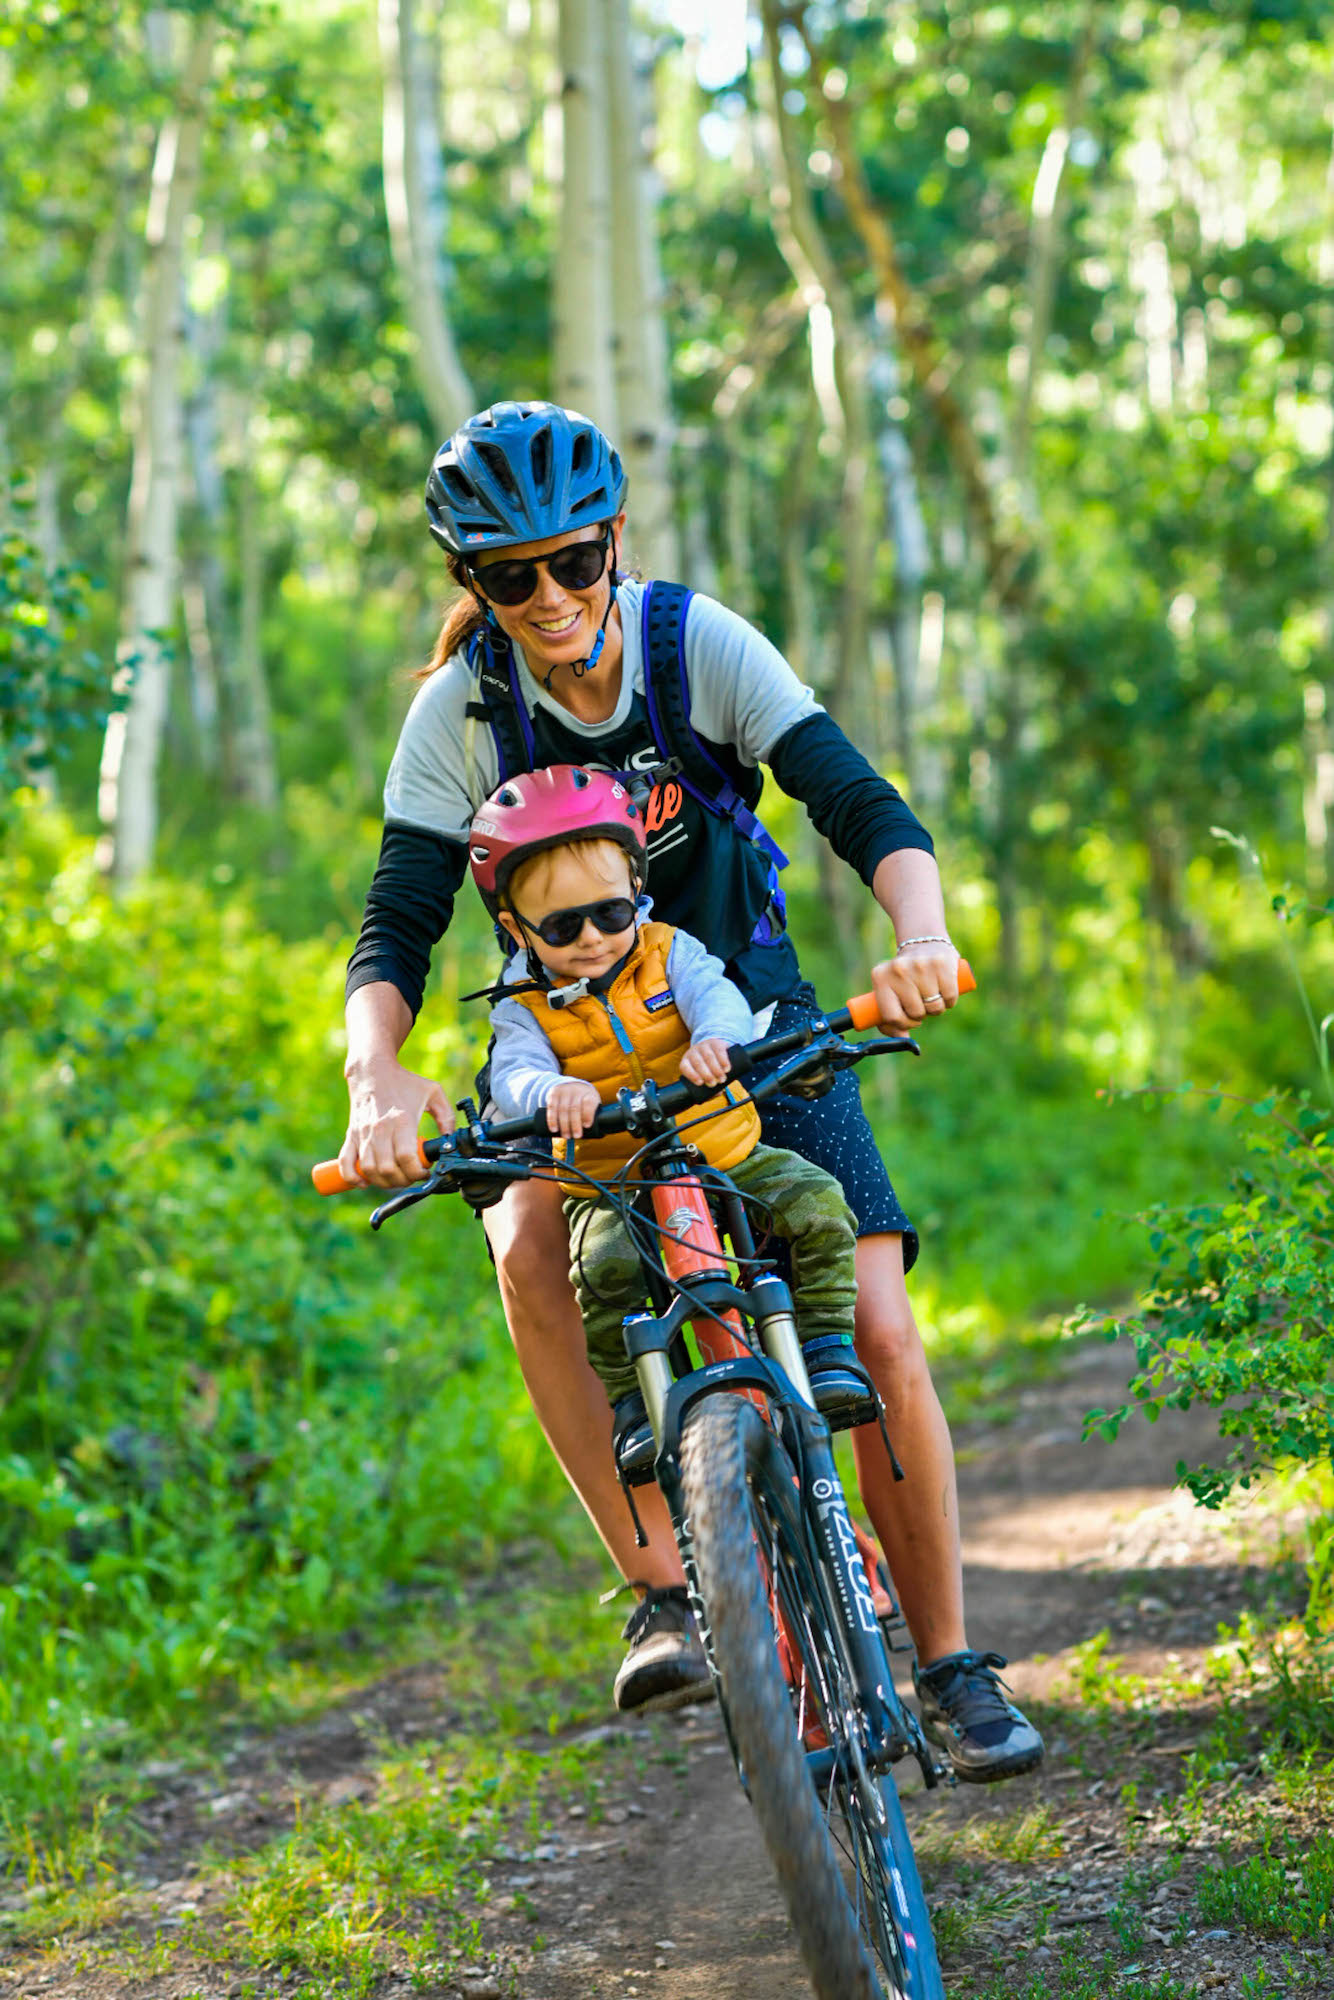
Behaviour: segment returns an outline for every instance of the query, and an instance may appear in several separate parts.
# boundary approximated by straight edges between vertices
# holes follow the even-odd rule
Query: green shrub
[[[49,568],[34,545],[16,524],[0,528],[0,820],[6,815],[10,794],[33,781],[83,732],[100,727],[115,704],[105,663],[80,643],[80,629],[87,617],[89,584],[79,573],[64,566]],[[11,499],[22,515],[20,485],[16,479]]]
[[[309,1187],[309,1160],[335,1149],[346,1111],[336,1037],[342,952],[326,944],[283,945],[259,930],[239,899],[220,909],[205,892],[161,881],[123,905],[99,889],[88,852],[51,819],[27,811],[0,872],[7,949],[0,961],[0,1658],[0,1793],[18,1822],[35,1801],[70,1801],[102,1758],[118,1754],[138,1724],[176,1727],[219,1691],[248,1687],[278,1649],[308,1648],[360,1621],[384,1630],[401,1595],[489,1561],[505,1539],[550,1525],[563,1482],[528,1411],[501,1322],[479,1230],[458,1204],[439,1203],[381,1241],[366,1234],[367,1197],[323,1204]]]
[[[1231,1198],[1181,1207],[1157,1206],[1148,1217],[1156,1269],[1139,1311],[1104,1322],[1108,1338],[1128,1331],[1134,1339],[1138,1368],[1129,1385],[1132,1402],[1116,1411],[1092,1411],[1085,1424],[1111,1438],[1134,1407],[1153,1422],[1164,1408],[1203,1403],[1217,1410],[1220,1436],[1233,1444],[1222,1465],[1178,1466],[1178,1476],[1203,1505],[1217,1508],[1235,1488],[1250,1486],[1262,1472],[1279,1466],[1328,1464],[1334,1456],[1334,1111],[1303,1096],[1242,1101],[1240,1127],[1248,1157],[1232,1178]],[[1302,998],[1332,1105],[1326,1042],[1329,1019],[1317,1024],[1303,988]],[[1294,914],[1283,898],[1274,903],[1284,920]],[[1334,912],[1331,906],[1308,913],[1315,922]],[[1221,1091],[1210,1100],[1215,1111],[1225,1102]]]

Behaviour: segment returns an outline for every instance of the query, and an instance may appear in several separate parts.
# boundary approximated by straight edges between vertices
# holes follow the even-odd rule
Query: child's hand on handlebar
[[[600,1107],[599,1093],[591,1083],[575,1079],[564,1079],[553,1088],[546,1102],[547,1124],[552,1134],[564,1139],[577,1139],[587,1130]]]
[[[704,1038],[690,1047],[681,1059],[680,1073],[683,1078],[698,1085],[724,1085],[730,1078],[729,1045],[718,1036]]]

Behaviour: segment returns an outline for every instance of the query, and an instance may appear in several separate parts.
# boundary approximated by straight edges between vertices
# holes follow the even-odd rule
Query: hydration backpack
[[[753,942],[772,943],[786,928],[786,904],[778,876],[789,860],[754,813],[764,783],[758,770],[729,775],[692,726],[685,654],[685,622],[692,591],[675,583],[653,582],[643,588],[641,626],[645,708],[660,762],[650,771],[617,773],[643,809],[653,786],[672,778],[709,814],[730,820],[742,836],[761,850],[768,862],[769,902],[753,933]],[[518,664],[504,634],[485,626],[470,639],[467,656],[474,678],[474,696],[465,707],[469,767],[476,770],[472,748],[475,725],[485,721],[495,742],[500,781],[535,768],[533,727],[520,688]]]

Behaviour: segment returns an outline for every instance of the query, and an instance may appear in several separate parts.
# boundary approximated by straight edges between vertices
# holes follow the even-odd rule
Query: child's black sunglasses
[[[515,911],[518,921],[550,947],[562,948],[573,944],[582,931],[586,919],[591,921],[603,935],[613,935],[630,927],[634,921],[637,905],[630,897],[613,897],[585,905],[550,912],[535,924]]]
[[[519,560],[500,560],[480,567],[469,565],[471,576],[486,597],[496,603],[510,607],[526,602],[537,588],[539,566],[545,566],[556,583],[563,589],[584,590],[593,587],[604,574],[612,527],[606,525],[597,540],[566,544],[546,556]]]

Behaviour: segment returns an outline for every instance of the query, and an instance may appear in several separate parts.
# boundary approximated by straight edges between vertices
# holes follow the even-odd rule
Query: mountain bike
[[[641,1259],[647,1308],[626,1317],[623,1337],[641,1387],[647,1423],[617,1438],[617,1469],[633,1512],[633,1487],[656,1478],[668,1506],[732,1754],[758,1820],[817,2000],[945,2000],[930,1921],[892,1771],[903,1757],[915,1759],[929,1788],[948,1776],[894,1686],[889,1658],[897,1613],[877,1547],[851,1519],[833,1453],[830,1425],[817,1406],[787,1283],[757,1250],[749,1200],[689,1142],[690,1113],[719,1089],[683,1081],[624,1090],[594,1116],[591,1133],[631,1132],[640,1149],[611,1181],[582,1176],[591,1195],[616,1207]],[[557,1176],[544,1111],[525,1119],[484,1122],[466,1097],[458,1130],[421,1144],[425,1178],[382,1201],[371,1217],[373,1227],[432,1195]],[[910,1036],[849,1042],[847,1030],[875,1026],[879,1007],[868,993],[832,1013],[728,1051],[732,1078],[757,1105],[785,1090],[819,1094],[840,1070],[877,1055],[919,1051]],[[884,1420],[877,1395],[851,1373],[837,1425]],[[332,1161],[312,1170],[316,1186],[327,1194],[350,1186]],[[974,983],[961,964],[961,990]]]

